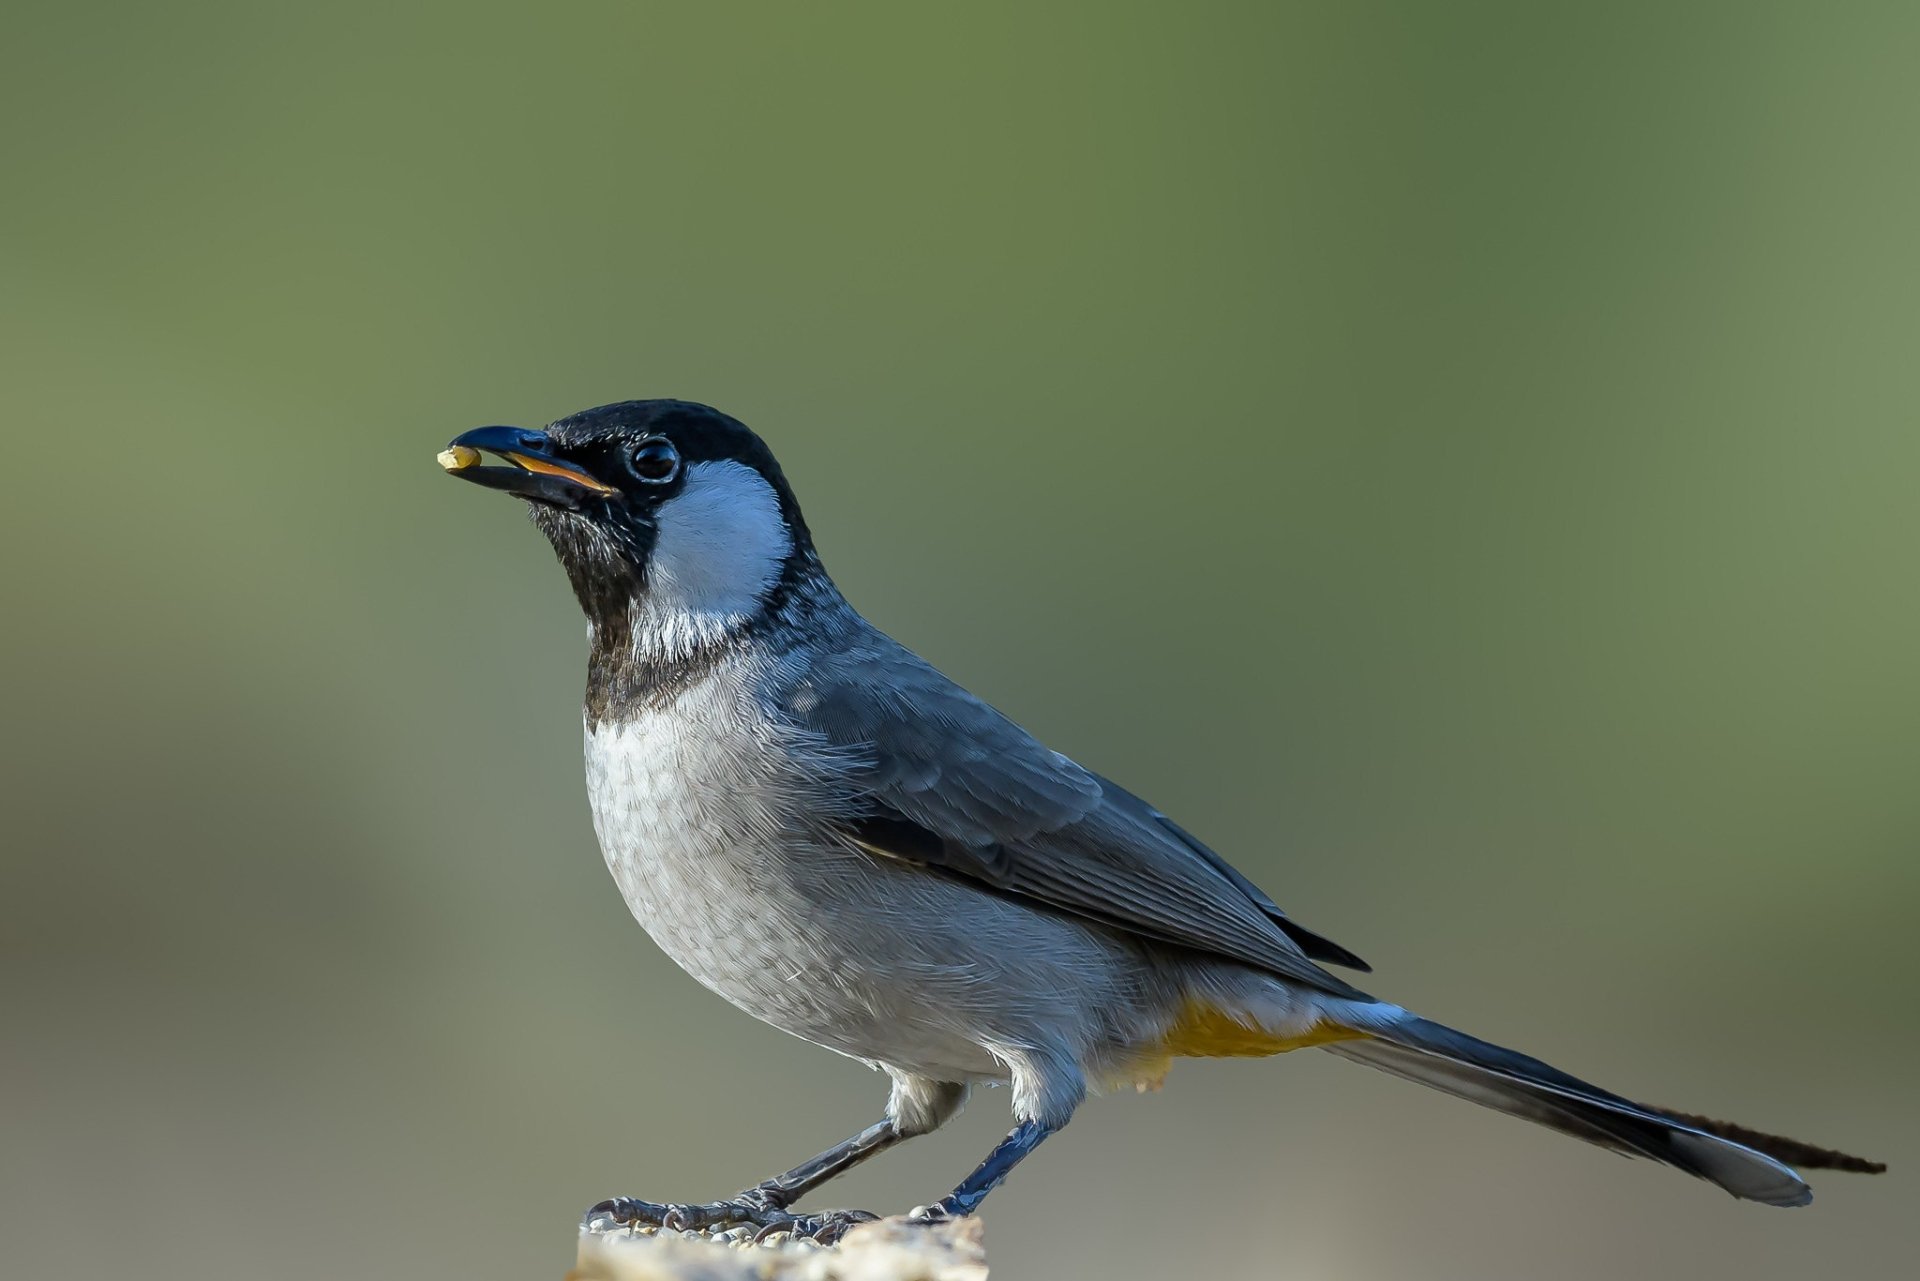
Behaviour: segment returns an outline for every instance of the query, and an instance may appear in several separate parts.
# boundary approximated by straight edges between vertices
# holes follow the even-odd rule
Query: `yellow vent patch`
[[[1290,1035],[1279,1035],[1254,1027],[1213,1006],[1189,1000],[1163,1039],[1162,1052],[1173,1057],[1261,1057],[1346,1040],[1367,1038],[1368,1033],[1323,1020],[1304,1032]]]

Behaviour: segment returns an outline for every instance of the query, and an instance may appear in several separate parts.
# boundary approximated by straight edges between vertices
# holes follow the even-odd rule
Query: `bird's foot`
[[[821,1245],[834,1245],[853,1227],[861,1223],[876,1221],[879,1216],[865,1210],[843,1209],[810,1214],[788,1214],[783,1212],[762,1227],[753,1238],[757,1244],[784,1233],[793,1239],[813,1241]]]
[[[637,1198],[619,1197],[600,1202],[586,1212],[582,1225],[589,1228],[599,1225],[631,1228],[648,1227],[678,1231],[701,1232],[714,1227],[763,1226],[773,1218],[784,1216],[785,1206],[755,1187],[727,1200],[708,1203],[656,1203]]]
[[[669,1204],[655,1203],[632,1197],[614,1197],[597,1203],[584,1213],[581,1226],[583,1230],[593,1231],[624,1227],[630,1228],[662,1226],[668,1213],[677,1207]]]
[[[929,1226],[951,1222],[965,1216],[966,1211],[958,1206],[952,1196],[930,1205],[924,1205],[913,1208],[906,1216],[908,1222],[918,1225]]]
[[[658,1203],[623,1196],[600,1202],[587,1211],[582,1223],[589,1231],[597,1227],[651,1228],[687,1232],[706,1232],[715,1228],[752,1227],[754,1242],[763,1242],[779,1233],[828,1245],[836,1242],[853,1226],[879,1217],[863,1210],[838,1210],[812,1214],[792,1214],[778,1195],[756,1187],[727,1200],[700,1204]]]

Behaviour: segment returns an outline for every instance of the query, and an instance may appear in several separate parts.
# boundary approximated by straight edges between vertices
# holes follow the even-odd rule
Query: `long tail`
[[[1326,1045],[1330,1052],[1628,1155],[1645,1156],[1714,1183],[1737,1197],[1777,1206],[1802,1206],[1811,1200],[1811,1189],[1788,1163],[1805,1168],[1882,1173],[1882,1164],[1737,1126],[1639,1104],[1603,1090],[1530,1057],[1397,1010],[1392,1018],[1353,1018],[1370,1036]]]

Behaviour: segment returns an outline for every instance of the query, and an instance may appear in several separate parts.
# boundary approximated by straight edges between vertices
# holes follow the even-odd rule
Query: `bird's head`
[[[739,421],[704,405],[672,400],[641,400],[602,406],[560,420],[541,430],[489,425],[461,434],[438,457],[443,467],[459,478],[526,499],[534,522],[550,540],[596,633],[615,632],[666,657],[724,638],[764,614],[776,597],[819,570],[805,522],[780,467],[759,437]]]

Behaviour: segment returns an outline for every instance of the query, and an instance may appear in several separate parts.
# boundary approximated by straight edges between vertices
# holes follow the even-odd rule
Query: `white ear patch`
[[[636,643],[670,652],[684,651],[723,634],[756,611],[764,595],[778,579],[793,545],[776,493],[757,471],[736,461],[698,462],[689,466],[681,492],[660,506],[656,514],[656,539],[647,568],[647,590],[637,605]]]

